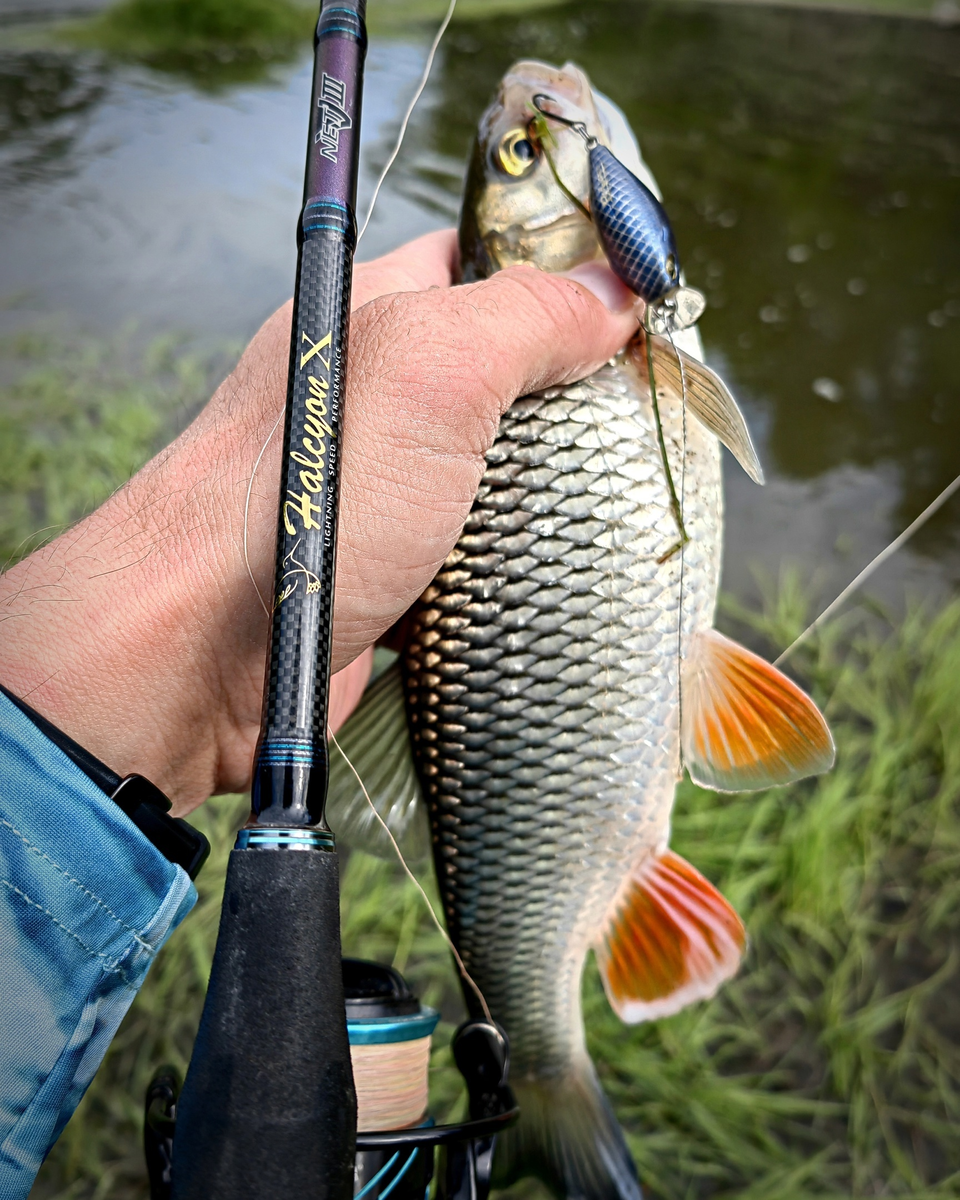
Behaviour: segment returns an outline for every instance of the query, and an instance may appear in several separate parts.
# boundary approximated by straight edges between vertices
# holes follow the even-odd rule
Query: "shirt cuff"
[[[160,947],[196,902],[196,892],[186,872],[163,857],[123,812],[0,692],[0,963],[0,1197],[7,1200],[26,1198],[43,1159],[83,1095]]]

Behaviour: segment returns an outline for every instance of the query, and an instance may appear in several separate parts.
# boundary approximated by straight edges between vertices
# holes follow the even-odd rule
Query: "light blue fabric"
[[[158,950],[196,901],[196,891],[183,869],[166,861],[123,812],[0,692],[0,1200],[24,1200],[40,1165],[85,1091]]]

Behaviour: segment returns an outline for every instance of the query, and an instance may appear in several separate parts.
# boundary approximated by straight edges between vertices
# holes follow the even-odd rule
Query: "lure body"
[[[678,288],[679,268],[675,239],[668,216],[653,192],[620,162],[606,146],[599,144],[589,150],[591,214],[611,268],[626,285],[649,304],[657,304]]]

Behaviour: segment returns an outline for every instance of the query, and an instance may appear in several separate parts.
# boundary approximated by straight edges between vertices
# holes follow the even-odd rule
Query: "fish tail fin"
[[[497,1137],[494,1170],[494,1186],[505,1187],[528,1175],[541,1179],[560,1200],[643,1200],[636,1169],[621,1128],[599,1084],[593,1065],[585,1054],[576,1061],[565,1076],[535,1081],[510,1078],[522,1114],[517,1124]]]

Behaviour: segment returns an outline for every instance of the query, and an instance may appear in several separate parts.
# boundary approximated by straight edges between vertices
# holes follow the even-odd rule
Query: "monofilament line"
[[[680,560],[678,605],[677,662],[678,728],[682,730],[683,714],[683,691],[681,683],[683,656],[683,614],[685,573],[685,542],[680,546]],[[676,357],[680,374],[681,388],[681,461],[680,484],[680,508],[682,517],[685,511],[685,486],[687,439],[685,376],[683,360],[671,330],[668,335]],[[678,777],[682,778],[684,768],[682,738],[678,745]]]
[[[284,411],[282,410],[261,448],[253,467],[248,485],[244,507],[243,530],[243,555],[248,574],[267,617],[271,617],[271,613],[261,593],[250,564],[248,552],[248,524],[249,508],[255,476],[263,456],[271,440],[284,416]]]
[[[439,45],[453,16],[457,0],[450,0],[446,13],[437,31],[429,51],[421,78],[403,117],[395,145],[377,181],[367,213],[357,238],[358,245],[370,222],[381,189],[387,175],[398,157],[413,112],[428,82]]]
[[[792,643],[778,656],[773,665],[778,666],[821,625],[885,562],[903,546],[954,494],[960,487],[960,474],[921,513],[899,536],[880,552]]]
[[[424,889],[408,865],[392,832],[374,804],[359,774],[350,759],[340,745],[333,731],[329,730],[329,737],[353,774],[374,816],[381,826],[389,839],[404,871],[416,888],[423,900],[434,924],[451,951],[461,974],[476,995],[482,1008],[485,1019],[492,1024],[493,1020],[489,1008],[481,990],[467,970],[457,949],[436,913]]]

